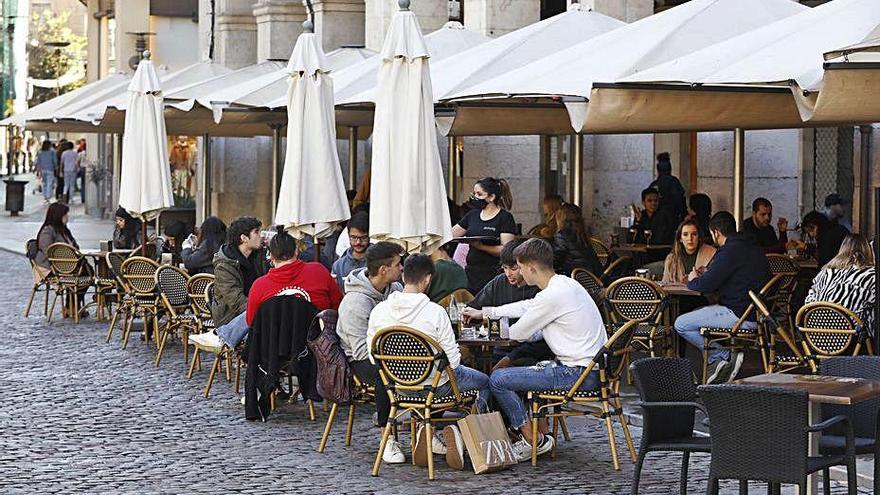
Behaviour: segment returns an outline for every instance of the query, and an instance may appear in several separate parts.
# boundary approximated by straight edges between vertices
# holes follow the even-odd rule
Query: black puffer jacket
[[[598,276],[602,274],[602,269],[601,264],[595,251],[589,242],[585,243],[579,238],[573,229],[567,228],[556,233],[553,243],[554,255],[554,267],[557,273],[569,276],[575,268],[583,268]]]

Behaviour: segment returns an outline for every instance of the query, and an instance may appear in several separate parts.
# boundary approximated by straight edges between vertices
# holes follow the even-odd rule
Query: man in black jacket
[[[767,259],[762,250],[747,237],[736,233],[736,226],[734,216],[727,212],[718,212],[711,219],[709,225],[710,233],[718,249],[710,264],[696,275],[692,274],[687,288],[706,294],[717,294],[719,304],[707,306],[679,316],[674,323],[675,331],[689,343],[702,350],[703,338],[700,334],[701,327],[731,328],[743,314],[750,303],[749,290],[757,292],[768,281],[771,275]],[[714,344],[708,355],[709,372],[708,383],[733,380],[742,365],[743,356],[741,352],[732,353]],[[743,322],[742,327],[748,329],[757,328],[755,320]]]
[[[744,220],[740,232],[750,237],[766,253],[784,254],[786,252],[788,221],[783,217],[778,218],[776,230],[771,224],[773,205],[767,198],[759,197],[754,200],[752,206],[752,216]]]
[[[534,298],[540,289],[534,286],[527,285],[521,274],[515,257],[513,253],[516,248],[523,243],[525,239],[516,239],[505,244],[500,254],[500,261],[504,272],[493,279],[479,292],[464,311],[464,317],[467,323],[470,319],[468,307],[480,311],[484,306],[496,307],[511,303]],[[510,351],[496,347],[493,351],[493,361],[498,361],[494,368],[502,368],[511,366],[515,360],[521,365],[531,365],[538,361],[551,359],[555,357],[542,339],[536,342],[525,342]],[[512,326],[515,320],[509,322]]]

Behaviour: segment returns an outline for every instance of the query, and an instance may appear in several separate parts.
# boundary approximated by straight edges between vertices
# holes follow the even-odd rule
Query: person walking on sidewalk
[[[46,203],[50,201],[54,195],[55,185],[55,175],[58,164],[56,155],[51,141],[47,139],[42,143],[41,150],[37,155],[35,162],[36,166],[37,174],[41,181],[42,192]]]
[[[64,181],[63,197],[65,202],[70,203],[71,199],[71,195],[75,190],[76,181],[79,170],[79,156],[72,142],[66,142],[61,155],[61,165]]]

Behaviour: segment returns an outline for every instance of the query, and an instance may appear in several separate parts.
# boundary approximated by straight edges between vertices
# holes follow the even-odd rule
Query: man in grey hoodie
[[[378,424],[385,425],[390,410],[390,401],[381,381],[378,377],[378,369],[369,359],[369,343],[366,338],[370,314],[375,306],[386,299],[389,294],[403,289],[399,281],[402,272],[401,257],[404,251],[399,245],[388,242],[380,242],[369,247],[366,252],[366,267],[353,270],[345,279],[345,295],[339,307],[339,317],[336,329],[342,349],[347,355],[351,369],[361,381],[375,386],[377,408]]]

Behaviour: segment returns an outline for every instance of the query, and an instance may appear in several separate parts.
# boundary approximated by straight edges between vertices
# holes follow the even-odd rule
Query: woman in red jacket
[[[337,309],[343,296],[328,270],[321,263],[298,260],[299,248],[298,241],[280,227],[269,243],[270,260],[273,266],[267,274],[255,280],[248,294],[246,319],[248,326],[252,325],[260,305],[266,300],[278,295],[296,295],[312,303],[318,310]]]

